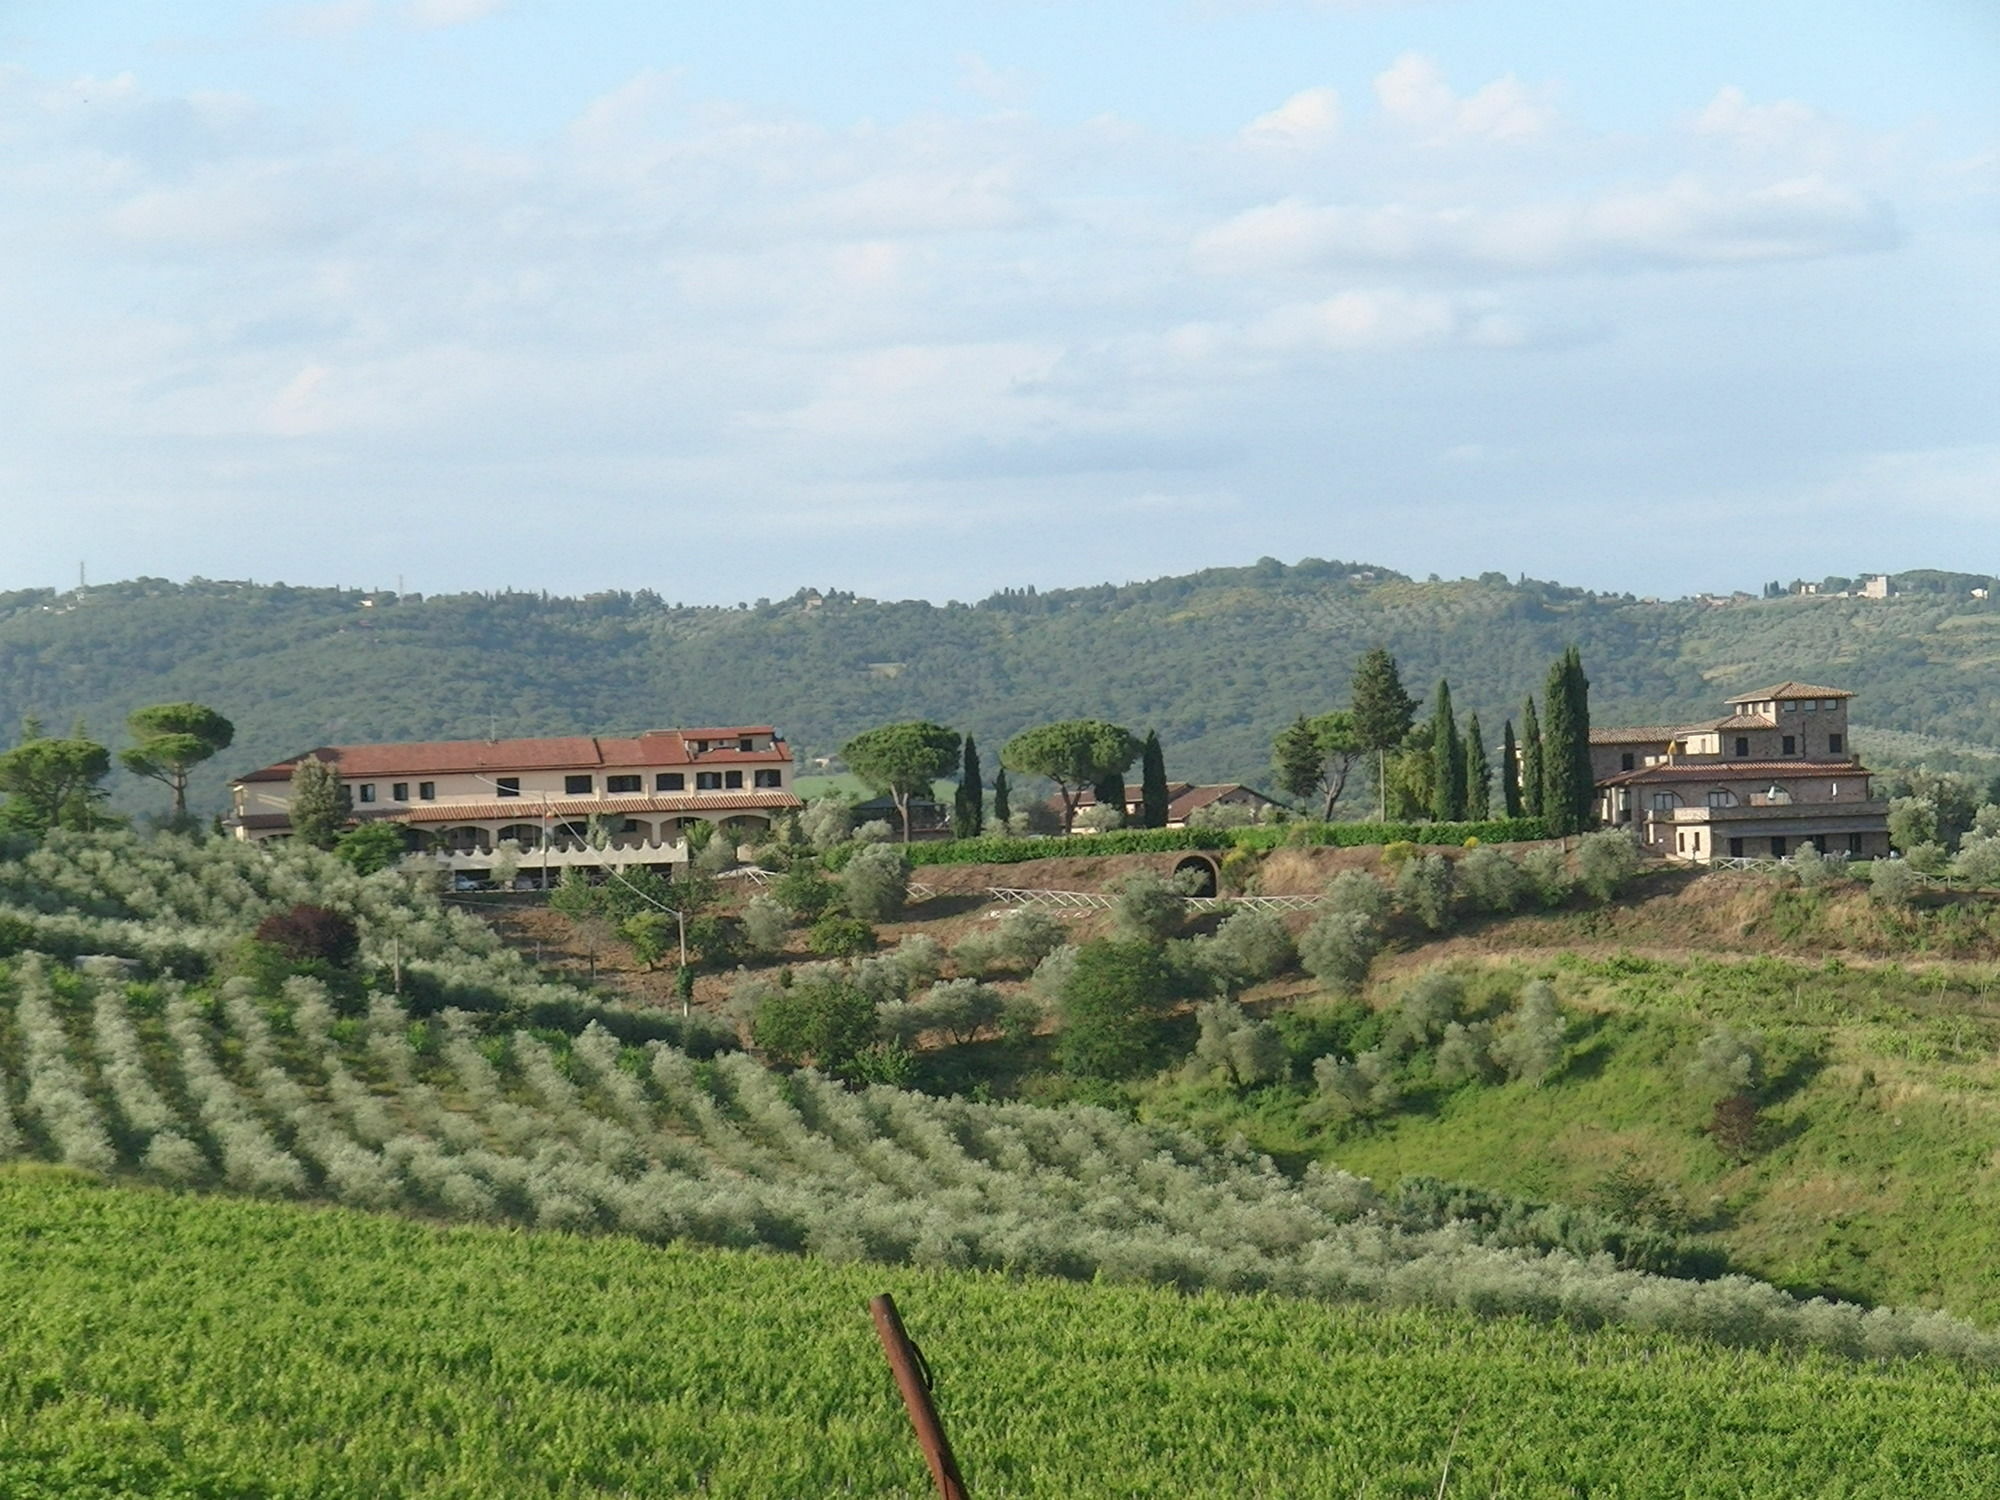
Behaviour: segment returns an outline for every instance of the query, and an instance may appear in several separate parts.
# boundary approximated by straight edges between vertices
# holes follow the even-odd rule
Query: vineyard
[[[0,1152],[173,1187],[397,1210],[430,1218],[629,1236],[642,1241],[807,1252],[819,1258],[1447,1309],[1700,1335],[1740,1346],[1820,1349],[1853,1356],[1949,1355],[1976,1365],[2000,1365],[2000,1340],[1941,1314],[1800,1301],[1748,1278],[1674,1279],[1558,1248],[1532,1224],[1416,1216],[1360,1178],[1318,1167],[1291,1178],[1263,1159],[1097,1109],[974,1103],[767,1069],[711,1024],[603,1005],[540,979],[481,926],[394,871],[363,877],[315,851],[101,835],[60,838],[0,868],[0,1015]],[[354,916],[361,952],[350,973],[276,975],[245,962],[246,939],[262,918],[308,897]]]

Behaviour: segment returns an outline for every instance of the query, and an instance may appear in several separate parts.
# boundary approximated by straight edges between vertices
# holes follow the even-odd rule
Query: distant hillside
[[[1711,714],[1720,696],[1777,679],[1827,680],[1856,691],[1860,749],[1871,754],[1870,728],[1897,732],[1874,744],[1873,759],[1974,765],[2000,744],[2000,607],[1955,588],[1955,575],[1905,575],[1937,589],[1878,601],[1821,597],[1732,602],[1646,601],[1488,574],[1477,580],[1419,582],[1367,565],[1311,560],[1289,566],[1269,561],[1119,587],[1001,593],[975,605],[872,601],[834,592],[733,609],[678,607],[647,591],[572,599],[520,593],[412,597],[196,580],[184,585],[146,579],[63,593],[36,589],[0,595],[0,727],[33,712],[58,731],[80,717],[107,736],[137,704],[190,697],[214,704],[239,725],[238,743],[195,786],[198,804],[217,807],[226,776],[321,742],[597,731],[741,721],[777,722],[805,757],[828,754],[862,727],[920,715],[972,730],[990,751],[1025,724],[1089,714],[1161,731],[1176,777],[1262,780],[1272,734],[1293,716],[1340,702],[1357,654],[1377,642],[1396,653],[1415,692],[1448,675],[1459,711],[1476,710],[1493,738],[1565,644],[1582,647],[1599,723]],[[120,776],[125,806],[151,806],[157,798]]]

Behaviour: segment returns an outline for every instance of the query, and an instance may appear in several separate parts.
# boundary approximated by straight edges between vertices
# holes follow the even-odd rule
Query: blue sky
[[[314,4],[17,2],[0,13],[0,302],[14,357],[0,365],[0,588],[152,573],[446,589],[647,587],[690,601],[782,596],[804,583],[939,598],[1316,554],[1452,575],[1497,569],[1652,594],[1914,565],[2000,570],[2000,278],[2000,13],[1969,0],[1609,6],[1488,0],[603,4],[508,0],[343,0]]]

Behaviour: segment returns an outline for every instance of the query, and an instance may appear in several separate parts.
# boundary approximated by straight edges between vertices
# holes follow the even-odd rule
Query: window
[[[1738,736],[1735,740],[1735,755],[1739,757],[1747,757],[1749,753],[1749,740],[1747,736]]]
[[[410,798],[410,784],[406,781],[399,781],[392,784],[389,789],[389,801],[394,802],[408,802]]]
[[[1676,793],[1669,791],[1658,791],[1652,794],[1651,805],[1655,812],[1669,811],[1681,804],[1681,800]]]
[[[1621,770],[1628,771],[1635,769],[1635,754],[1631,752],[1626,752],[1621,755]]]
[[[1792,713],[1798,711],[1798,702],[1795,700],[1787,700],[1782,705],[1782,711],[1786,713]]]
[[[1804,711],[1810,713],[1818,711],[1820,704],[1819,700],[1805,700],[1803,707]]]
[[[436,787],[433,781],[425,781],[418,784],[418,794],[420,800],[436,800]]]
[[[660,772],[655,775],[655,790],[664,792],[671,791],[676,792],[685,790],[685,774],[678,772]]]
[[[1729,840],[1729,858],[1742,858],[1744,854],[1744,839],[1740,837],[1734,837]]]
[[[1857,856],[1863,853],[1863,835],[1856,833],[1851,833],[1847,836],[1848,854]]]
[[[737,747],[740,752],[752,752],[755,748],[754,738],[745,736],[738,739]]]
[[[722,780],[720,773],[716,772],[696,772],[696,790],[721,790]]]
[[[699,754],[706,753],[709,748],[709,741],[705,740],[697,740],[692,742],[692,749],[694,753]]]
[[[782,788],[782,777],[780,771],[773,769],[759,769],[753,773],[753,785],[758,788]]]
[[[727,789],[740,789],[744,786],[743,774],[742,770],[728,770],[724,775],[724,784]]]
[[[588,774],[566,775],[564,779],[564,791],[566,795],[588,795],[594,791],[594,778]]]
[[[1787,838],[1779,836],[1773,836],[1770,840],[1770,851],[1773,858],[1782,858],[1786,857],[1788,850]]]
[[[607,776],[606,793],[640,793],[643,789],[643,777],[637,774]]]
[[[1725,788],[1711,789],[1707,794],[1707,805],[1711,808],[1727,808],[1737,805],[1737,799],[1733,792]]]
[[[1840,754],[1843,750],[1844,738],[1842,734],[1835,733],[1828,736],[1828,750],[1830,754]]]
[[[520,777],[503,777],[496,779],[496,788],[499,797],[504,798],[520,797]]]
[[[1821,709],[1827,712],[1831,712],[1835,711],[1838,705],[1836,700],[1821,700]]]
[[[1784,735],[1782,739],[1782,754],[1789,756],[1797,753],[1797,737],[1792,735]]]
[[[357,800],[362,803],[372,803],[376,801],[376,786],[372,783],[362,783],[357,788]]]

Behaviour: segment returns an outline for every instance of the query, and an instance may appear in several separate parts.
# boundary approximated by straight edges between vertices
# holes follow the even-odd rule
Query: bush
[[[1869,865],[1870,894],[1876,899],[1893,906],[1907,906],[1911,904],[1923,880],[1920,874],[1907,860],[1877,859]]]
[[[1534,898],[1541,907],[1551,909],[1560,906],[1567,900],[1573,888],[1564,853],[1559,846],[1550,845],[1528,850],[1521,859],[1521,868]]]
[[[1362,916],[1375,923],[1385,921],[1392,907],[1392,895],[1383,882],[1361,871],[1349,870],[1340,873],[1328,884],[1320,910],[1347,913]]]
[[[840,876],[843,901],[853,917],[866,921],[890,920],[901,913],[907,901],[910,865],[902,851],[892,845],[878,844],[862,849],[846,865]]]
[[[851,842],[863,846],[874,846],[888,844],[896,838],[897,830],[888,820],[874,819],[863,823],[856,827],[851,836]]]
[[[984,837],[975,839],[932,841],[911,846],[910,855],[914,865],[1015,863],[1042,858],[1230,849],[1267,850],[1284,845],[1330,847],[1406,846],[1412,854],[1417,842],[1459,845],[1470,836],[1485,844],[1535,841],[1548,837],[1541,820],[1524,818],[1463,824],[1327,823],[1299,822],[1243,828],[1122,829],[1067,837]],[[1394,863],[1385,847],[1385,863]]]
[[[1434,1065],[1438,1081],[1449,1088],[1466,1083],[1490,1081],[1496,1071],[1492,1056],[1492,1029],[1485,1021],[1465,1024],[1454,1021],[1446,1025],[1435,1052]]]
[[[1464,1000],[1464,984],[1456,975],[1438,968],[1427,970],[1405,989],[1398,1007],[1397,1030],[1413,1044],[1422,1044],[1442,1034],[1448,1024],[1455,1019]]]
[[[1363,984],[1373,960],[1384,944],[1378,922],[1362,914],[1337,911],[1322,912],[1302,935],[1298,945],[1302,966],[1325,986],[1336,991],[1355,991]]]
[[[1963,838],[1958,854],[1951,863],[1951,875],[1976,887],[1991,887],[2000,884],[2000,837],[1974,833]],[[1982,815],[1989,809],[1981,808]]]
[[[869,952],[876,944],[875,930],[870,923],[858,917],[849,917],[830,911],[817,920],[807,932],[807,949],[817,956],[832,958],[852,957]]]
[[[1451,861],[1440,854],[1417,856],[1405,863],[1395,883],[1398,903],[1430,932],[1442,932],[1452,925],[1455,879]]]
[[[1067,941],[1068,933],[1064,925],[1045,913],[1029,908],[1018,908],[1001,917],[995,928],[999,957],[1005,962],[1023,971],[1031,970],[1047,956]]]
[[[650,971],[657,967],[659,961],[670,953],[678,956],[679,922],[673,917],[661,912],[646,912],[629,917],[619,927],[620,934],[632,948],[635,956]]]
[[[755,953],[768,956],[781,952],[787,943],[792,915],[772,894],[765,893],[752,898],[743,909],[740,920],[741,931],[746,946]]]
[[[847,842],[852,828],[850,805],[839,797],[819,797],[808,803],[798,816],[800,832],[814,850],[824,854]]]
[[[1517,910],[1530,896],[1533,887],[1521,866],[1502,849],[1482,844],[1468,852],[1458,863],[1457,872],[1459,883],[1471,904],[1481,911],[1502,914]]]
[[[774,1057],[797,1066],[809,1064],[836,1073],[848,1067],[860,1052],[875,1042],[875,1007],[854,987],[833,976],[820,975],[760,993],[751,1028],[756,1045]]]
[[[938,983],[917,999],[882,1006],[877,1023],[889,1040],[908,1045],[925,1033],[939,1033],[958,1046],[971,1042],[980,1030],[999,1024],[1004,1009],[1000,992],[969,978]]]
[[[1278,1031],[1267,1021],[1255,1021],[1233,1000],[1219,1000],[1203,1003],[1197,1010],[1199,1034],[1194,1056],[1197,1073],[1220,1077],[1241,1089],[1279,1080],[1288,1072],[1289,1060]]]
[[[1184,900],[1169,881],[1150,871],[1140,871],[1127,876],[1117,884],[1113,918],[1118,937],[1131,941],[1161,943],[1177,934],[1183,925],[1187,908]]]
[[[1077,948],[1074,963],[1062,986],[1060,1004],[1062,1027],[1056,1048],[1063,1071],[1080,1078],[1120,1079],[1141,1071],[1157,1062],[1166,1014],[1176,998],[1174,976],[1161,950],[1148,942],[1099,939]]]
[[[262,920],[255,931],[255,940],[278,952],[290,963],[320,962],[339,969],[350,966],[359,953],[359,933],[355,922],[346,915],[322,906],[300,903],[283,912],[273,913]]]
[[[821,916],[839,900],[840,890],[811,863],[796,864],[769,888],[770,897],[792,914],[794,920],[808,924]]]
[[[1802,889],[1811,890],[1821,889],[1843,875],[1844,861],[1825,857],[1814,845],[1805,844],[1789,859],[1792,869]]]
[[[1763,1083],[1762,1041],[1757,1032],[1739,1029],[1726,1023],[1715,1028],[1698,1043],[1696,1058],[1687,1071],[1688,1082],[1700,1092],[1713,1097],[1755,1093]]]
[[[1539,1084],[1553,1072],[1562,1060],[1567,1023],[1558,1006],[1553,989],[1545,982],[1538,980],[1528,982],[1505,1030],[1492,1048],[1494,1057],[1512,1079]]]
[[[1944,876],[1949,868],[1949,856],[1944,846],[1937,842],[1922,842],[1908,848],[1905,853],[1903,862],[1920,874],[1936,877]]]
[[[391,822],[376,821],[363,824],[338,838],[333,850],[335,856],[364,876],[391,868],[400,862],[406,852],[405,825]]]
[[[1235,988],[1272,978],[1292,967],[1298,960],[1296,948],[1282,920],[1273,912],[1245,908],[1230,914],[1206,946],[1207,964]]]

